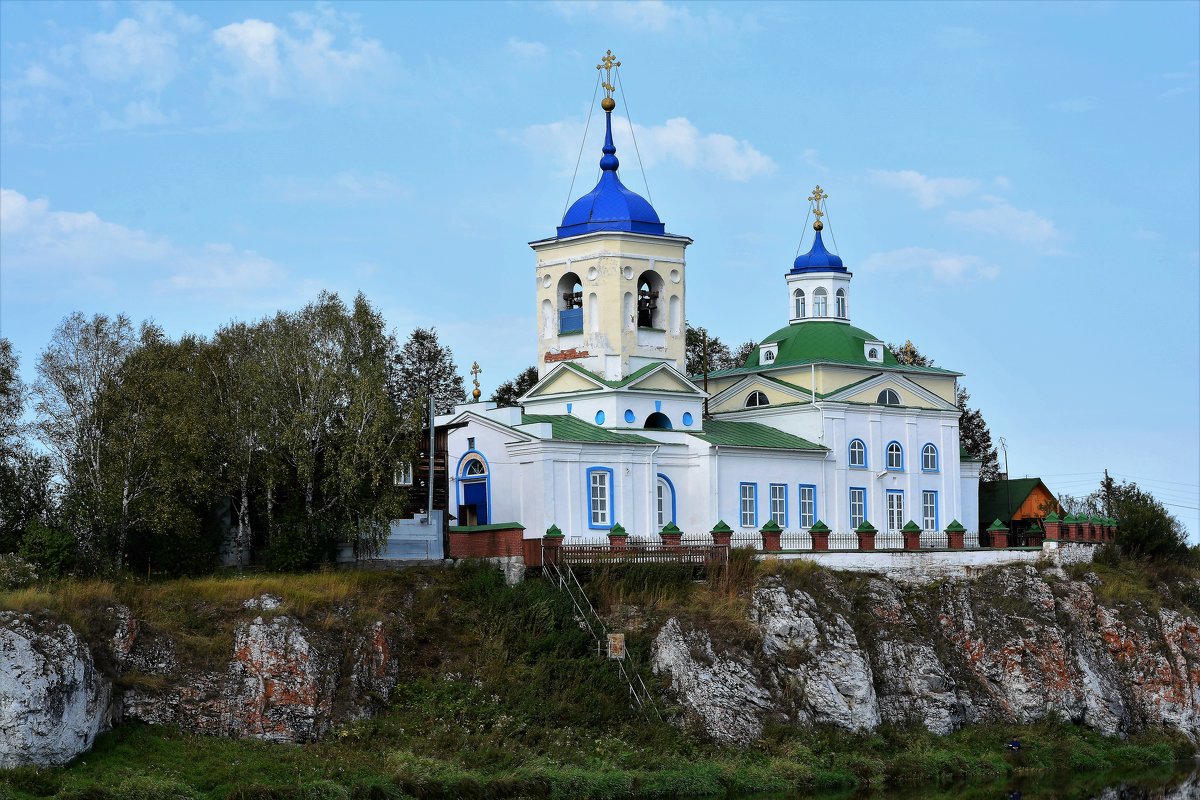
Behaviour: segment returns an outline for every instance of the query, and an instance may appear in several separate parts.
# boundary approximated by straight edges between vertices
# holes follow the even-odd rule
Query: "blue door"
[[[473,482],[464,482],[463,487],[463,506],[473,507],[476,525],[489,525],[489,515],[487,489],[486,481],[477,481]]]

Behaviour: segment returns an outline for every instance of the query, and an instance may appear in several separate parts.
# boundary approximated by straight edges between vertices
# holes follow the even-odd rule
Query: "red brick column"
[[[966,530],[955,518],[945,530],[948,541],[948,547],[951,549],[964,549],[964,538]]]
[[[782,530],[774,520],[769,520],[763,527],[760,532],[762,539],[762,548],[764,552],[777,552],[781,550],[781,538]]]
[[[659,534],[664,548],[671,551],[679,551],[681,548],[681,541],[683,533],[673,522],[668,522]]]
[[[990,543],[992,548],[1007,548],[1009,545],[1009,530],[998,518],[987,529],[990,536]]]
[[[732,531],[724,521],[718,521],[717,525],[710,531],[714,545],[729,547],[731,545]]]
[[[1058,541],[1062,539],[1062,521],[1055,512],[1051,512],[1044,520],[1045,530],[1045,540]]]
[[[819,518],[810,529],[810,535],[812,542],[813,551],[829,551],[829,537],[831,530]]]
[[[858,549],[861,551],[874,551],[877,531],[868,521],[865,520],[855,531],[858,538]]]
[[[559,562],[564,535],[556,525],[552,525],[542,538],[543,558],[543,563],[549,565],[557,565]]]
[[[902,529],[905,550],[920,550],[920,540],[921,528],[913,521],[911,520],[906,523]]]

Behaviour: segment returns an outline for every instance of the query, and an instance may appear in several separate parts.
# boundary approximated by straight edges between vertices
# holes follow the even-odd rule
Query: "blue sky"
[[[602,53],[611,47],[624,64],[616,138],[626,185],[645,192],[625,115],[628,102],[653,202],[669,231],[691,236],[687,316],[732,344],[768,335],[788,318],[783,276],[804,234],[805,199],[816,182],[828,190],[832,238],[854,274],[852,321],[888,341],[911,339],[941,365],[958,369],[995,435],[1007,438],[1011,473],[1043,475],[1055,491],[1087,492],[1105,469],[1153,489],[1197,536],[1200,474],[1200,284],[1200,3],[602,4],[20,3],[0,4],[0,328],[20,352],[26,377],[55,324],[73,309],[154,319],[175,335],[301,306],[322,290],[366,293],[402,338],[415,325],[435,325],[463,368],[478,359],[486,392],[535,360],[533,257],[525,243],[551,235],[564,210]],[[591,189],[600,152],[596,113],[572,195]]]

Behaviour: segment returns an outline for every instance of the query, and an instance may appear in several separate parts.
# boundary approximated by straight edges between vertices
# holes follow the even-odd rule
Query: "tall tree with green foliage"
[[[490,399],[500,407],[513,407],[518,404],[518,400],[536,384],[538,379],[538,371],[536,367],[530,366],[523,370],[514,378],[504,382],[497,386]]]
[[[48,524],[54,505],[51,462],[49,458],[32,450],[27,440],[29,426],[23,418],[29,388],[20,380],[18,359],[8,338],[0,338],[0,553],[15,551],[21,546],[30,524]]]
[[[998,480],[1001,476],[997,451],[992,442],[991,434],[980,410],[969,408],[970,395],[961,384],[957,389],[956,404],[961,413],[959,428],[960,444],[971,457],[982,462],[980,480],[985,481]],[[904,344],[899,346],[889,343],[887,346],[899,363],[905,365],[931,367],[936,365],[933,359],[921,353],[911,340],[906,340]]]
[[[734,351],[717,337],[708,335],[707,329],[701,326],[693,327],[689,322],[685,332],[685,360],[687,373],[692,376],[701,375],[706,371],[710,372],[743,366],[745,361],[757,346],[756,342],[750,341],[743,343]],[[705,340],[707,336],[707,353],[705,349]]]
[[[1107,476],[1095,491],[1083,496],[1059,495],[1059,501],[1066,513],[1088,516],[1114,517],[1119,524],[1114,546],[1123,557],[1165,561],[1187,558],[1189,554],[1186,532],[1181,523],[1148,491],[1144,490],[1133,481],[1118,482]]]
[[[85,553],[98,557],[115,555],[101,541],[111,529],[111,509],[105,505],[113,495],[112,487],[122,485],[126,480],[121,463],[110,464],[106,458],[111,435],[105,424],[111,417],[104,406],[104,391],[139,342],[130,319],[121,314],[113,318],[98,314],[89,319],[76,311],[64,319],[55,330],[37,365],[38,379],[34,386],[39,435],[49,450],[64,484],[64,507],[71,530]]]
[[[451,349],[439,343],[436,328],[415,328],[394,360],[393,391],[397,406],[405,408],[415,402],[428,402],[428,397],[433,396],[436,413],[443,414],[452,412],[455,404],[464,402],[466,395],[464,378],[459,374]]]

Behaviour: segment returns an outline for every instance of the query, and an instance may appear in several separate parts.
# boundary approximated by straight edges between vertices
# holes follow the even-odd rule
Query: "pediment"
[[[702,390],[684,376],[668,365],[664,364],[657,368],[629,383],[623,388],[637,390],[647,390],[677,392],[683,392],[691,394],[703,394]]]
[[[561,364],[544,377],[528,391],[524,397],[529,398],[561,394],[596,391],[607,388],[603,383],[565,364]]]
[[[751,374],[723,390],[710,400],[709,407],[712,413],[739,410],[746,408],[746,399],[755,391],[761,391],[769,400],[768,406],[800,402],[810,402],[813,398],[807,390],[774,378],[756,374]]]
[[[886,389],[892,389],[899,395],[900,407],[918,407],[942,410],[957,410],[957,406],[949,402],[922,386],[902,375],[894,373],[883,373],[872,378],[847,386],[822,398],[831,402],[844,402],[876,404],[882,391]]]

